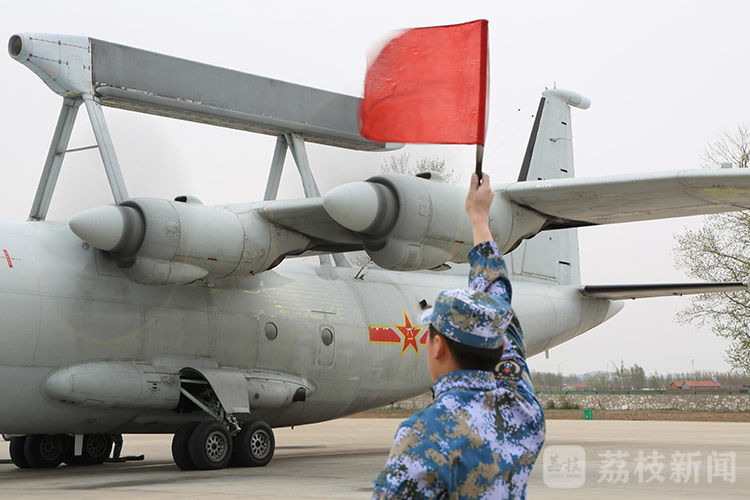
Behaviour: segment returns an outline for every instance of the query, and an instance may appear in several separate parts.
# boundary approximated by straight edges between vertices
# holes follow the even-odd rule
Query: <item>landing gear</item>
[[[193,464],[197,469],[206,470],[213,470],[225,468],[228,465],[232,455],[232,439],[227,428],[218,422],[205,422],[198,425],[193,432],[188,442],[188,450],[190,458]]]
[[[67,436],[56,434],[32,434],[25,437],[23,448],[23,452],[24,458],[29,467],[38,468],[52,468],[56,467],[66,458],[67,446]]]
[[[245,424],[240,432],[236,437],[232,438],[227,427],[219,422],[214,421],[199,423],[192,422],[185,424],[176,431],[172,443],[172,452],[176,465],[183,470],[215,470],[225,468],[230,464],[238,466],[263,466],[269,463],[273,456],[275,445],[275,440],[270,426],[264,422],[260,421]]]
[[[234,446],[233,463],[238,466],[264,466],[268,464],[273,456],[275,448],[275,439],[272,430],[269,425],[261,421],[256,421],[243,425],[241,432],[234,439]]]
[[[112,446],[112,442],[109,434],[88,434],[84,436],[82,456],[73,456],[73,437],[65,434],[30,434],[25,436],[11,437],[9,450],[11,459],[18,468],[55,468],[63,462],[69,465],[95,465],[102,464],[109,456]]]
[[[216,421],[198,423],[194,422],[186,423],[178,429],[173,438],[172,445],[173,459],[181,470],[215,470],[225,468],[232,457],[233,442],[227,427]]]
[[[71,445],[71,452],[68,457],[63,460],[69,465],[98,465],[104,463],[111,453],[112,447],[112,440],[110,434],[85,434],[83,440],[82,454],[79,456],[73,456]]]
[[[269,425],[261,421],[250,422],[242,426],[236,417],[226,409],[206,378],[200,373],[190,368],[186,368],[180,371],[181,397],[176,410],[180,413],[188,413],[199,410],[212,417],[211,421],[199,423],[187,423],[180,427],[174,435],[172,443],[172,452],[175,463],[182,471],[195,469],[210,470],[222,469],[228,466],[263,466],[270,462],[274,452],[275,442],[272,430]]]
[[[31,467],[24,452],[24,445],[26,440],[26,436],[20,436],[10,438],[9,452],[11,460],[20,469]]]
[[[188,448],[188,442],[193,432],[199,423],[195,422],[189,422],[181,426],[174,435],[172,442],[172,452],[173,458],[177,466],[182,470],[192,470],[196,469],[189,455]]]

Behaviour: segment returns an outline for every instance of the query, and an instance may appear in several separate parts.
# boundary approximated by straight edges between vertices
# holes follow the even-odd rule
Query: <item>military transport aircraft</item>
[[[426,329],[419,314],[441,289],[465,286],[467,253],[472,245],[470,223],[463,209],[465,190],[427,172],[418,176],[384,175],[342,185],[321,196],[308,165],[305,142],[366,151],[393,150],[401,145],[369,142],[358,133],[357,98],[197,63],[86,37],[21,33],[9,39],[9,54],[36,74],[64,100],[28,222],[0,222],[0,430],[11,437],[10,454],[17,467],[54,467],[60,464],[101,464],[109,454],[112,433],[174,433],[172,453],[182,470],[267,465],[274,452],[273,427],[298,425],[336,418],[413,396],[428,389],[430,378],[423,358]],[[554,89],[544,91],[517,182],[496,186],[490,227],[512,270],[515,308],[526,331],[527,355],[539,354],[604,322],[622,308],[622,299],[747,288],[741,283],[668,285],[584,286],[580,284],[576,227],[737,210],[750,208],[750,172],[702,170],[583,179],[574,179],[570,106],[585,109],[591,102],[574,92]],[[107,106],[278,136],[264,201],[209,207],[187,194],[171,200],[129,197],[101,106]],[[85,104],[115,203],[85,210],[66,223],[45,220],[80,104]],[[287,149],[291,151],[302,178],[306,199],[275,200]],[[352,267],[343,253],[363,249],[375,264]],[[291,257],[313,254],[318,261]]]

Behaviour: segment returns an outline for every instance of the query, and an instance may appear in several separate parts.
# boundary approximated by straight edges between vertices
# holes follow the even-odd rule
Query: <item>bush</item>
[[[572,402],[566,397],[564,397],[559,407],[561,409],[569,410],[576,409],[576,410],[581,409],[579,405]]]
[[[553,399],[549,399],[545,405],[545,409],[555,409],[556,407],[555,403]]]

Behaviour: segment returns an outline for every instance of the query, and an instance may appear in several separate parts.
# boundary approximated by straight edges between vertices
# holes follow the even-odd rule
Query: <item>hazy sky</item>
[[[747,35],[750,3],[741,1],[517,2],[382,1],[365,4],[348,1],[282,2],[129,1],[119,3],[69,0],[14,2],[4,6],[0,32],[6,39],[15,32],[51,32],[84,35],[339,92],[361,95],[367,56],[393,29],[454,23],[489,18],[491,62],[490,116],[484,167],[497,183],[516,179],[541,91],[556,84],[592,98],[591,109],[572,111],[577,177],[698,168],[705,146],[725,130],[750,122],[748,43]],[[209,204],[261,199],[275,140],[268,137],[108,109],[106,114],[130,194],[169,197],[190,192]],[[611,321],[551,351],[549,361],[538,355],[530,361],[533,369],[579,373],[604,369],[613,362],[638,363],[649,371],[684,371],[692,369],[728,370],[722,354],[727,342],[702,329],[676,324],[673,314],[688,303],[687,297],[632,301]],[[62,101],[33,74],[7,56],[0,56],[0,109],[4,109],[0,129],[0,217],[21,221],[27,216]],[[673,263],[674,234],[701,223],[700,217],[586,228],[579,231],[583,284],[680,282],[689,280]],[[67,155],[50,213],[50,219],[65,219],[80,209],[112,201],[96,150]],[[321,191],[375,174],[387,154],[359,153],[312,145],[307,148]],[[438,156],[467,179],[473,168],[473,148],[460,146],[409,146],[412,157]],[[289,157],[279,197],[301,197],[303,192]],[[70,147],[94,143],[83,108]]]

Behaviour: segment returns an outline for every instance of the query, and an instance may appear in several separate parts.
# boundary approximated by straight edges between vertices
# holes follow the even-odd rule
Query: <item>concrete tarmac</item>
[[[0,463],[0,498],[54,497],[59,498],[203,498],[207,497],[296,498],[370,498],[372,480],[380,471],[387,457],[392,439],[399,423],[399,419],[342,419],[330,422],[275,430],[277,447],[274,460],[265,468],[233,468],[217,471],[180,471],[171,460],[171,435],[124,435],[123,455],[145,454],[145,460],[86,467],[62,466],[52,470],[17,469],[13,464]],[[530,479],[528,498],[655,498],[746,498],[750,489],[750,423],[619,421],[573,421],[551,420],[548,424],[547,441]],[[0,443],[0,459],[8,459],[8,443]]]

